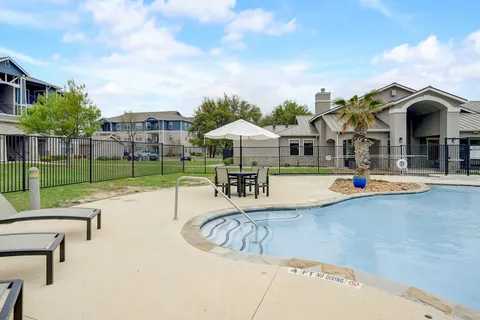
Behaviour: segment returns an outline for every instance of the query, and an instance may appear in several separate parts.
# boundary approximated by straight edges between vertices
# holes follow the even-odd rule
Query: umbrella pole
[[[240,136],[240,171],[242,171],[243,165],[243,159],[242,144],[242,136]]]

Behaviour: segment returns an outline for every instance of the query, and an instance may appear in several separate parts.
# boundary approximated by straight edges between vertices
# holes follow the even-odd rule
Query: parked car
[[[185,153],[182,157],[181,155],[180,161],[192,161],[191,155],[189,153]]]

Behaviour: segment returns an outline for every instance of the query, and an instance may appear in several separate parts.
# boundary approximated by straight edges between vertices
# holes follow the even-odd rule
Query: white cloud
[[[466,40],[467,41],[467,45],[472,47],[475,52],[480,55],[480,30],[475,31],[477,32],[471,32],[473,33],[469,34]]]
[[[403,44],[374,57],[373,62],[379,69],[377,74],[366,81],[370,88],[383,85],[394,81],[418,88],[430,85],[438,87],[450,92],[462,91],[463,89],[473,85],[480,87],[480,53],[478,46],[480,38],[480,30],[470,34],[458,46],[452,41],[441,42],[434,34],[415,45]]]
[[[296,28],[295,17],[288,22],[280,22],[275,19],[275,13],[258,8],[256,9],[243,11],[237,14],[234,20],[231,21],[226,27],[226,33],[222,38],[222,42],[233,44],[233,48],[240,49],[245,49],[246,47],[245,43],[243,42],[244,34],[249,33],[264,34],[272,36],[280,36],[285,34],[294,32]]]
[[[123,34],[133,30],[142,26],[148,18],[148,11],[141,1],[121,0],[86,0],[83,7],[93,15],[94,21],[102,27],[108,34],[106,36]]]
[[[86,40],[86,38],[84,34],[80,32],[76,32],[70,33],[72,32],[68,32],[63,35],[62,40],[63,42],[67,43],[82,42]]]
[[[222,49],[220,48],[212,48],[209,52],[211,56],[217,56],[221,54],[222,53]]]
[[[160,12],[167,17],[183,17],[197,20],[203,23],[212,22],[221,22],[229,20],[234,16],[233,10],[236,4],[236,0],[155,0],[150,7],[151,10]]]
[[[62,59],[60,58],[62,58],[60,54],[57,53],[52,55],[52,60],[54,61],[58,61]]]
[[[441,63],[446,64],[450,63],[453,58],[452,47],[452,43],[442,44],[435,35],[431,35],[426,40],[422,41],[416,46],[411,46],[408,44],[402,44],[390,50],[384,51],[382,55],[378,55],[374,58],[374,62],[387,61],[392,61],[400,63],[413,62],[436,63]]]
[[[65,29],[78,23],[78,18],[76,14],[62,11],[34,12],[28,11],[27,9],[15,10],[4,8],[0,8],[0,24],[7,24],[15,26],[26,27],[41,29]]]
[[[392,17],[392,13],[390,9],[384,4],[382,0],[357,0],[359,3],[363,5],[371,8],[378,11],[387,17]]]
[[[0,54],[3,55],[8,56],[12,58],[18,62],[22,62],[38,66],[47,65],[44,61],[30,57],[30,56],[5,48],[0,47]]]
[[[287,23],[275,21],[275,13],[258,8],[251,10],[246,10],[239,13],[232,22],[227,25],[226,29],[229,34],[234,33],[240,34],[249,32],[254,33],[262,33],[273,36],[278,36],[295,31],[296,27],[294,18]]]
[[[118,48],[121,52],[114,52],[108,57],[104,57],[103,61],[114,63],[118,63],[133,62],[137,59],[144,59],[148,61],[162,61],[171,57],[193,56],[202,54],[202,50],[175,40],[172,30],[162,27],[157,26],[156,19],[149,17],[148,12],[146,8],[141,1],[119,0],[87,0],[84,9],[92,13],[94,20],[101,29],[99,40],[107,45]]]

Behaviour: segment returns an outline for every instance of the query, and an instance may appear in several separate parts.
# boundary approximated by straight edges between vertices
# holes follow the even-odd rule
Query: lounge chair
[[[46,256],[46,284],[49,285],[53,284],[53,268],[54,252],[60,244],[60,263],[65,261],[65,233],[16,233],[14,234],[0,234],[0,257],[13,256],[19,256],[42,255]]]
[[[101,229],[101,209],[85,208],[57,208],[33,210],[18,212],[14,208],[3,195],[0,194],[0,224],[7,224],[21,221],[36,220],[75,220],[86,221],[87,225],[87,240],[91,240],[92,220],[97,216],[97,229]]]
[[[23,320],[23,280],[0,280],[0,303],[4,300],[3,304],[0,304],[0,320],[7,320],[11,319],[11,315],[13,311],[13,320]]]

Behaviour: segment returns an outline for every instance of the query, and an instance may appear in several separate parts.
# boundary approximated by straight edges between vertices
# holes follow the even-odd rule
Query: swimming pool
[[[382,196],[354,199],[326,207],[308,209],[254,212],[249,215],[259,224],[258,243],[254,242],[254,227],[242,215],[238,214],[218,218],[202,225],[201,234],[214,243],[237,250],[270,255],[308,259],[344,266],[382,276],[398,282],[417,287],[480,311],[480,278],[478,274],[480,267],[480,187],[432,187],[430,192],[418,194]]]

